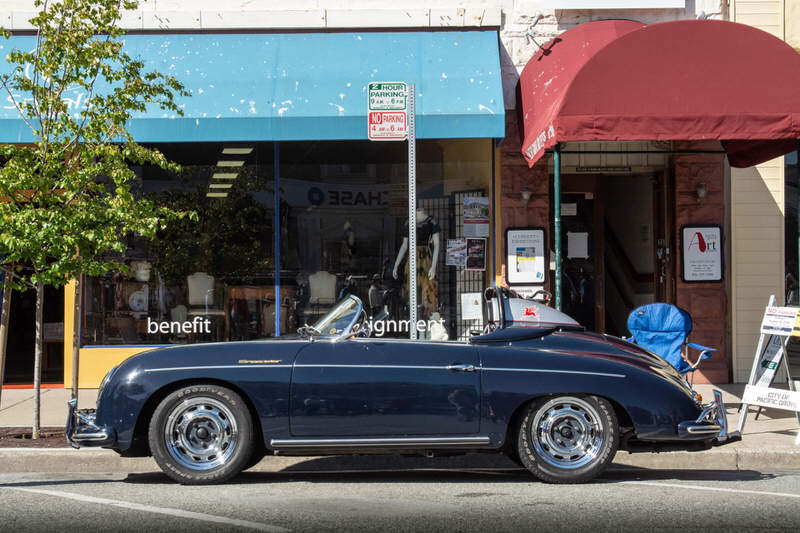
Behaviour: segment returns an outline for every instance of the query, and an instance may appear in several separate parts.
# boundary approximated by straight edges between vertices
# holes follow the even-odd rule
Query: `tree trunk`
[[[72,360],[72,398],[77,400],[79,383],[78,381],[79,375],[79,352],[81,336],[81,311],[82,289],[82,276],[76,277],[74,308]]]
[[[0,403],[2,398],[2,388],[4,380],[4,374],[7,346],[8,328],[10,317],[10,310],[12,291],[10,284],[10,276],[7,274],[4,275],[3,289],[2,306],[0,313]]]
[[[43,296],[44,288],[43,284],[40,280],[36,285],[36,308],[35,337],[34,372],[34,418],[32,434],[32,439],[38,439],[40,436],[40,404],[41,366],[43,347]]]

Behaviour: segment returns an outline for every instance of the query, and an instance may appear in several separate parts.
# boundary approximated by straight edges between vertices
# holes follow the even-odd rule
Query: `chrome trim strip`
[[[273,448],[280,449],[332,448],[356,448],[365,447],[388,448],[406,448],[411,447],[418,448],[461,446],[490,445],[490,440],[489,436],[479,436],[475,437],[452,437],[442,438],[430,437],[408,438],[366,438],[360,439],[356,438],[334,439],[271,439],[270,444]]]
[[[522,372],[545,373],[574,374],[599,376],[619,378],[625,378],[627,375],[620,374],[599,372],[567,370],[545,369],[535,369],[513,368],[493,368],[483,367],[482,370],[487,371],[512,372]]]
[[[72,435],[72,439],[77,442],[90,441],[101,441],[106,440],[110,437],[107,431],[99,431],[101,432],[89,433],[79,433]]]
[[[720,433],[721,427],[715,424],[711,424],[709,425],[687,426],[686,429],[687,433],[695,435],[704,435],[702,434],[716,435]]]
[[[148,369],[144,369],[144,373],[190,370],[219,369],[234,369],[257,368],[291,368],[293,365],[285,364],[265,364],[261,365],[253,364],[238,364],[236,365],[222,365],[200,366],[172,367]]]
[[[398,369],[419,369],[442,370],[452,370],[452,368],[445,366],[438,366],[406,365],[387,365],[365,364],[295,364],[295,368],[375,368]]]

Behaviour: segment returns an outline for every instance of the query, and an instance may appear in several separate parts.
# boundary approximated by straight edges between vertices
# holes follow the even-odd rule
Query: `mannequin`
[[[440,227],[434,218],[428,215],[422,207],[418,207],[416,213],[417,235],[416,249],[417,257],[417,284],[421,293],[421,298],[419,302],[424,308],[426,318],[438,309],[438,283],[435,279],[440,249]],[[394,264],[393,277],[397,280],[399,268],[409,249],[407,233],[408,227],[406,223],[406,235],[403,240]],[[406,261],[406,273],[408,273],[408,265]],[[406,284],[405,291],[407,295],[408,288]]]

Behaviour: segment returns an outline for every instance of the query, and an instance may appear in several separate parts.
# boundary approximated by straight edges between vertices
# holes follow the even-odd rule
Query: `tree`
[[[179,169],[159,152],[136,143],[126,127],[133,115],[154,106],[183,115],[174,98],[189,95],[176,78],[145,69],[145,64],[124,51],[123,30],[117,27],[123,9],[135,9],[138,2],[127,0],[35,0],[39,13],[29,21],[37,28],[34,45],[24,50],[14,49],[7,56],[8,69],[0,75],[0,83],[30,132],[31,144],[0,145],[0,257],[12,289],[19,290],[34,285],[37,295],[36,345],[34,371],[35,396],[33,437],[39,437],[39,390],[42,337],[41,309],[44,285],[62,286],[83,274],[98,275],[123,267],[112,253],[125,251],[124,237],[131,234],[151,238],[171,221],[195,215],[155,204],[150,200],[136,197],[131,186],[135,176],[129,165],[153,164],[172,171]]]

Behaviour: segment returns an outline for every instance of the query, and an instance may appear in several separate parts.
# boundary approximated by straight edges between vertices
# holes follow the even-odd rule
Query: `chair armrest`
[[[701,360],[709,359],[713,357],[711,353],[717,350],[716,349],[697,344],[695,343],[687,342],[686,345],[687,346],[701,351],[696,361],[692,366],[693,368],[697,366]],[[688,359],[688,352],[687,354],[687,361]]]

